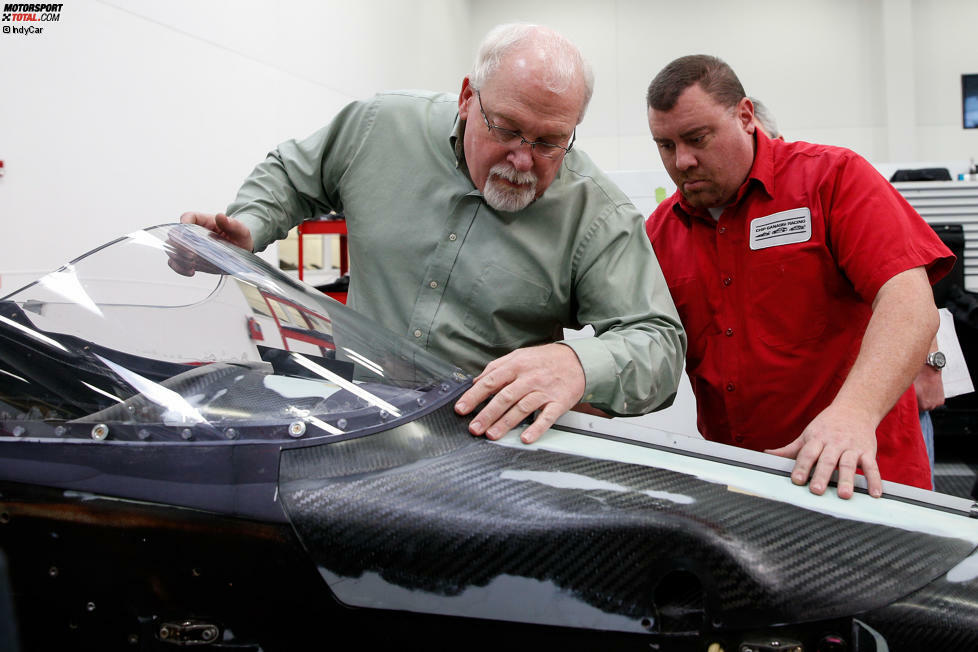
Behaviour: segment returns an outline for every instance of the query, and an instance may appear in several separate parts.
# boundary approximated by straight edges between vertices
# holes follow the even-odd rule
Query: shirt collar
[[[455,154],[456,162],[456,168],[465,170],[467,174],[464,156],[464,131],[466,122],[460,118],[459,114],[457,113],[450,133],[449,140]]]
[[[755,185],[769,197],[773,197],[774,187],[774,150],[771,140],[758,129],[754,131],[755,154],[751,169],[747,177],[736,193],[733,204],[739,203]],[[682,219],[688,223],[689,217],[696,216],[714,222],[708,210],[691,206],[677,189],[678,200],[673,207],[674,212]]]

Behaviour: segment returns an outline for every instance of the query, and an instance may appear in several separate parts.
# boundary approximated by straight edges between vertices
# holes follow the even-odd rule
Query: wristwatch
[[[941,351],[937,351],[935,352],[929,353],[926,359],[926,364],[937,371],[941,371],[946,365],[946,357]]]

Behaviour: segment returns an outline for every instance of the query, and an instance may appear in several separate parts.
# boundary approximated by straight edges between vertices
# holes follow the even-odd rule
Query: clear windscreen
[[[192,225],[165,225],[136,232],[95,250],[0,301],[0,429],[7,436],[93,437],[97,439],[166,440],[259,438],[347,434],[380,428],[406,419],[455,393],[470,380],[458,369],[249,254]]]

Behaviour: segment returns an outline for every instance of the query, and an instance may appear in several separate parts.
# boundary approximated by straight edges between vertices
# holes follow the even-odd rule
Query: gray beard
[[[483,195],[488,205],[496,210],[504,212],[514,212],[522,210],[531,204],[536,199],[536,176],[531,172],[518,172],[510,166],[500,163],[491,168],[483,191]],[[501,177],[510,181],[527,185],[514,188],[496,178]]]

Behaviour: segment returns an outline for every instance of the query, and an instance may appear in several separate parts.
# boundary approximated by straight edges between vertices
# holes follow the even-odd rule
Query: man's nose
[[[525,141],[523,141],[513,149],[512,149],[507,159],[514,167],[517,170],[522,172],[531,170],[533,166],[533,162],[532,147]]]
[[[695,155],[690,148],[679,145],[675,149],[676,165],[677,169],[681,170],[685,170],[697,166],[697,160]]]

